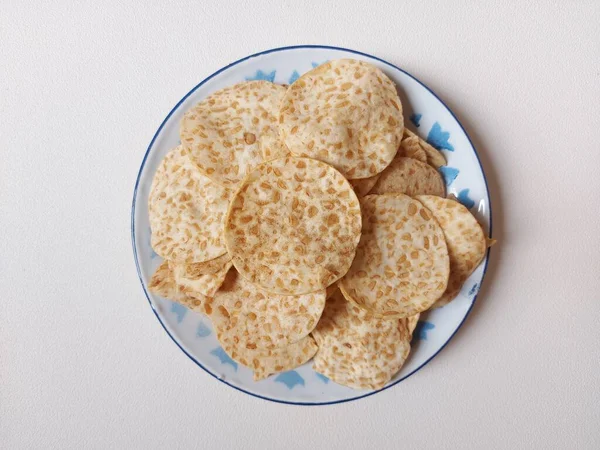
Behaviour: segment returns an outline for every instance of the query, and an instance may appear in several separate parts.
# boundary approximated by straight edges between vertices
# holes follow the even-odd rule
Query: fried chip
[[[371,177],[382,171],[393,160],[401,141],[404,126],[401,103],[394,84],[380,69],[363,61],[348,59],[340,59],[323,64],[303,75],[290,86],[282,102],[279,119],[281,136],[288,148],[294,155],[310,157],[326,162],[339,170],[347,179],[359,179]]]
[[[223,225],[231,193],[202,175],[190,161],[185,149],[179,145],[166,155],[160,164],[154,176],[148,201],[151,232],[151,245],[156,253],[167,260],[187,264],[214,259],[224,254],[226,250],[223,240]]]
[[[443,295],[435,303],[433,307],[441,307],[453,300],[458,294],[463,284],[484,258],[487,250],[487,239],[479,223],[466,207],[454,200],[427,195],[416,197],[432,214],[443,230],[450,260],[450,274],[447,288]]]
[[[360,198],[370,193],[371,189],[375,186],[381,175],[381,173],[374,176],[367,178],[362,179],[350,180],[349,181],[353,188],[357,196]]]
[[[381,389],[400,370],[410,351],[411,334],[407,324],[407,319],[386,320],[377,318],[347,301],[338,289],[328,301],[322,318],[313,334],[319,348],[314,359],[314,369],[337,383],[356,389]]]
[[[288,371],[297,368],[312,359],[318,349],[314,340],[311,336],[307,336],[301,340],[288,346],[269,350],[240,350],[235,352],[236,357],[230,356],[234,359],[237,357],[240,363],[249,367],[253,370],[254,380],[259,381],[268,377],[273,374]]]
[[[262,148],[262,153],[263,161],[269,161],[275,159],[284,158],[282,157],[292,156],[284,143],[279,146],[275,146],[269,147],[266,146]]]
[[[306,336],[315,328],[324,308],[326,299],[326,291],[322,290],[315,293],[293,296],[287,296],[265,292],[247,281],[234,270],[230,270],[223,284],[214,297],[212,308],[217,308],[223,317],[219,325],[219,332],[230,341],[234,342],[237,348],[245,348],[249,350],[254,350],[258,348],[271,349],[278,347],[284,347],[299,341]]]
[[[281,347],[276,347],[271,349],[259,348],[254,349],[241,345],[235,341],[234,334],[227,332],[227,325],[230,321],[227,309],[219,308],[216,301],[209,299],[206,305],[210,319],[216,332],[217,338],[223,349],[233,360],[253,370],[254,380],[258,381],[264,379],[273,374],[290,370],[300,366],[310,360],[314,355],[318,348],[313,338],[309,335],[292,344]]]
[[[379,317],[392,318],[400,318],[414,315],[429,308],[446,290],[449,273],[449,258],[442,230],[429,211],[420,203],[403,194],[366,195],[361,201],[363,221],[362,236],[352,266],[340,283],[340,289],[346,298]]]
[[[443,154],[432,146],[426,141],[418,136],[414,133],[406,128],[404,130],[405,136],[410,137],[416,137],[419,139],[419,143],[421,147],[427,156],[427,161],[429,164],[437,169],[442,166],[446,166],[447,162]]]
[[[232,200],[225,223],[225,243],[237,270],[247,279],[267,291],[287,295],[297,295],[324,289],[342,277],[351,265],[360,238],[361,224],[360,206],[357,197],[348,181],[334,168],[322,162],[306,158],[287,157],[263,163],[255,168],[242,183]]]
[[[396,157],[388,167],[383,172],[374,187],[371,189],[370,194],[402,193],[411,196],[432,194],[430,195],[445,196],[445,183],[440,173],[432,167],[427,164],[412,158],[404,157]]]
[[[286,91],[286,87],[265,81],[248,81],[217,91],[186,112],[181,123],[180,134],[182,144],[189,148],[191,160],[197,165],[203,174],[222,186],[234,188],[254,166],[262,162],[262,153],[267,152],[278,153],[281,149],[277,119],[281,101]]]
[[[184,287],[188,291],[188,295],[194,295],[191,293],[199,293],[203,296],[212,297],[223,283],[228,272],[232,265],[231,258],[227,253],[219,257],[205,262],[188,264],[184,264],[170,263],[177,284]]]
[[[420,317],[420,313],[415,314],[417,315],[410,316],[405,320],[407,320],[407,324],[408,330],[412,338],[412,336],[414,331],[418,323]]]
[[[153,275],[148,285],[148,289],[153,293],[183,305],[194,311],[204,313],[203,302],[207,300],[201,296],[190,296],[183,287],[176,284],[173,274],[169,266],[168,261],[164,261],[157,269]]]
[[[414,135],[415,136],[410,136],[403,139],[397,157],[400,155],[410,158],[416,159],[424,163],[427,163],[427,155],[420,145],[418,136]]]

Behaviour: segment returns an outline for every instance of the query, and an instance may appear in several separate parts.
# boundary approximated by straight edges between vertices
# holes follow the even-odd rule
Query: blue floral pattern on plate
[[[288,389],[292,389],[298,385],[304,386],[305,384],[304,377],[300,376],[298,372],[294,370],[289,371],[281,373],[275,377],[274,381],[282,383],[286,385]]]

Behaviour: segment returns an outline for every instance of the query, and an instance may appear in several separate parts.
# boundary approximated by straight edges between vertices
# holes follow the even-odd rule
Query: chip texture
[[[325,290],[308,294],[287,296],[265,292],[246,280],[234,270],[230,270],[223,285],[215,295],[213,307],[216,306],[224,317],[219,326],[221,334],[225,335],[240,348],[251,350],[259,348],[270,349],[287,346],[300,340],[306,336],[315,328],[325,306],[326,296]]]
[[[401,103],[394,84],[380,69],[361,60],[341,59],[326,63],[303,75],[290,86],[282,102],[279,119],[281,136],[288,148],[293,154],[322,160],[337,168],[348,179],[368,178],[382,171],[394,158],[402,138],[404,126]]]
[[[151,278],[148,287],[150,291],[163,297],[181,304],[197,312],[204,312],[203,304],[206,299],[201,296],[189,296],[185,288],[176,284],[172,270],[170,269],[168,261],[164,261],[157,269]]]
[[[181,143],[190,150],[191,159],[205,175],[222,186],[233,188],[240,182],[249,171],[263,160],[263,153],[280,153],[281,147],[277,118],[281,101],[286,91],[286,87],[265,81],[248,81],[217,91],[186,112],[182,120],[180,129]]]
[[[411,138],[415,137],[418,138],[419,144],[422,149],[425,153],[427,157],[427,162],[429,164],[437,169],[442,166],[446,166],[447,162],[441,151],[438,150],[432,146],[426,141],[408,129],[406,127],[404,131],[406,137]]]
[[[223,225],[231,193],[201,174],[190,161],[184,147],[178,146],[169,153],[161,162],[154,176],[149,197],[149,217],[151,229],[151,244],[155,252],[166,260],[187,264],[209,260],[222,255],[227,251],[223,240]]]
[[[235,361],[253,370],[254,380],[259,381],[273,374],[290,370],[300,366],[310,360],[314,355],[318,348],[313,338],[309,335],[290,345],[270,349],[260,348],[253,349],[240,345],[236,342],[233,334],[226,331],[226,327],[230,319],[226,310],[219,308],[217,302],[212,299],[208,299],[205,312],[209,315],[215,329],[217,337],[224,351]]]
[[[441,307],[453,300],[458,294],[463,284],[484,258],[487,248],[487,239],[479,223],[466,207],[454,200],[425,195],[415,197],[429,209],[442,228],[447,245],[450,262],[450,275],[447,288],[442,297],[435,302],[434,307]]]
[[[387,320],[378,318],[347,301],[338,290],[328,301],[322,318],[313,334],[319,348],[314,360],[314,369],[337,383],[356,389],[380,389],[400,370],[410,351],[411,334],[406,319]]]
[[[406,319],[407,321],[408,330],[411,335],[411,337],[413,333],[416,328],[417,325],[420,317],[420,313],[415,314],[417,315],[410,316]]]
[[[402,140],[401,147],[397,155],[397,156],[403,156],[415,159],[427,164],[427,155],[421,146],[419,142],[419,138],[415,135],[413,136],[406,137]]]
[[[362,235],[352,267],[340,283],[340,287],[345,297],[379,317],[392,318],[400,318],[414,315],[429,308],[446,290],[449,273],[449,258],[442,230],[429,211],[420,203],[403,194],[385,194],[383,195],[368,195],[362,199],[363,228]]]
[[[301,294],[324,289],[342,277],[351,265],[360,238],[361,226],[360,206],[357,197],[348,181],[334,168],[322,162],[306,158],[287,157],[263,163],[255,168],[243,182],[231,202],[225,225],[225,241],[235,267],[247,279],[267,291],[287,295]]]
[[[231,258],[227,253],[219,257],[205,262],[188,264],[184,264],[170,263],[177,284],[184,287],[188,292],[189,296],[193,293],[199,293],[204,296],[212,297],[223,283],[228,272],[232,265]]]
[[[429,165],[415,159],[406,157],[396,157],[388,167],[384,170],[376,184],[369,192],[373,194],[402,193],[412,197],[416,195],[429,195],[445,196],[445,185],[440,173]]]
[[[262,156],[264,161],[268,161],[281,158],[288,156],[292,156],[287,148],[283,143],[279,146],[263,147],[262,150]]]
[[[371,189],[375,186],[381,174],[381,173],[374,176],[367,178],[362,179],[350,180],[349,181],[353,188],[357,196],[360,198],[370,193]]]

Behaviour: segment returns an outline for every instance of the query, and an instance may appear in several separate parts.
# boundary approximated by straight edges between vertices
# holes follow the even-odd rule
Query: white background
[[[2,1],[0,33],[0,448],[556,448],[600,448],[600,54],[600,5],[597,1],[523,2],[388,2],[356,1],[343,5],[323,0],[310,7],[306,1],[178,2],[26,2]],[[161,328],[148,305],[137,278],[130,243],[130,208],[135,178],[148,143],[165,115],[188,90],[220,67],[249,54],[273,47],[305,43],[339,45],[371,53],[406,69],[432,88],[457,114],[480,153],[490,185],[497,247],[493,248],[489,271],[473,312],[448,347],[420,372],[385,392],[355,402],[327,407],[286,406],[252,398],[213,380],[182,353]]]

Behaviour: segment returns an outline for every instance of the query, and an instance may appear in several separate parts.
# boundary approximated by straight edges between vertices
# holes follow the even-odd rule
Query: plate
[[[295,46],[268,50],[239,60],[219,70],[201,82],[182,98],[168,114],[152,139],[143,159],[135,186],[132,208],[131,227],[133,250],[138,273],[144,292],[158,320],[168,334],[184,353],[200,367],[215,378],[238,390],[257,397],[278,402],[305,405],[321,405],[356,400],[392,387],[416,372],[429,362],[450,340],[464,321],[474,303],[488,264],[489,250],[484,261],[471,276],[456,299],[445,307],[431,311],[422,317],[415,331],[411,354],[402,370],[380,391],[357,391],[338,385],[313,371],[310,362],[295,370],[275,375],[259,382],[253,382],[251,371],[230,359],[220,347],[208,319],[188,310],[183,306],[150,293],[147,288],[148,282],[161,260],[151,249],[147,201],[153,176],[160,161],[170,149],[179,144],[179,123],[185,111],[214,91],[241,81],[258,79],[289,84],[305,72],[328,60],[347,58],[364,60],[379,67],[397,84],[403,105],[406,125],[445,154],[448,164],[440,169],[446,181],[448,193],[452,193],[475,214],[487,232],[491,235],[491,214],[489,194],[484,173],[476,151],[464,129],[449,108],[428,88],[414,77],[401,69],[377,57],[353,50],[326,46]],[[205,378],[199,377],[199,382],[205,382]]]

